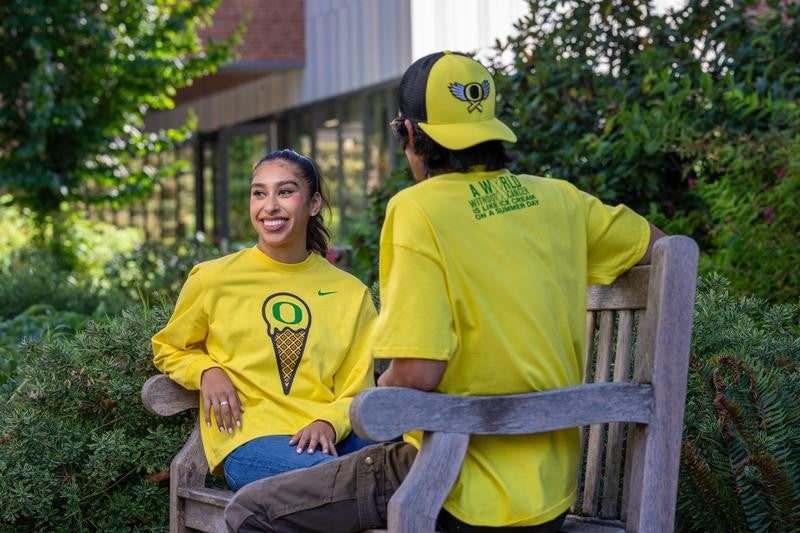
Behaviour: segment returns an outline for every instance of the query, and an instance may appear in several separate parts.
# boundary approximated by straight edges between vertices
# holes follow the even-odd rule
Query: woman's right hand
[[[233,433],[234,424],[241,428],[241,414],[244,410],[234,386],[232,382],[222,368],[214,367],[204,371],[201,378],[201,393],[203,397],[204,415],[207,426],[211,427],[210,412],[213,408],[215,419],[221,432]]]

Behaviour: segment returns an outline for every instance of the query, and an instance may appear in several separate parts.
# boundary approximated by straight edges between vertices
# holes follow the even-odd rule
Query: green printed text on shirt
[[[468,185],[471,194],[470,207],[476,219],[479,220],[496,215],[520,209],[536,206],[539,202],[535,195],[513,175],[502,175],[496,177],[475,182]]]

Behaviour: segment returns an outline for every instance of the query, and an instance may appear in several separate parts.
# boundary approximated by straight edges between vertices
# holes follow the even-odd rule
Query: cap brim
[[[515,143],[518,138],[506,125],[497,118],[485,121],[451,124],[433,124],[418,122],[421,129],[440,145],[451,150],[462,150],[486,141],[497,140]]]

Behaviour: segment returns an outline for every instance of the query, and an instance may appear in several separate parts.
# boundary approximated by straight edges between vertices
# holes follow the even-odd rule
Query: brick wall
[[[305,18],[304,0],[221,0],[218,8],[213,17],[213,26],[200,33],[205,37],[222,38],[230,36],[239,24],[245,21],[246,27],[242,42],[237,49],[240,56],[238,60],[244,62],[265,61],[288,62],[301,62],[305,60]]]

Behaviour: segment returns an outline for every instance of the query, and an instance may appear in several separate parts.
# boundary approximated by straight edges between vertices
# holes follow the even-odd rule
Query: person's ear
[[[413,128],[412,123],[410,119],[404,119],[404,126],[406,130],[407,134],[407,144],[406,148],[414,151],[414,141]]]
[[[310,213],[312,217],[317,215],[320,211],[322,206],[322,200],[321,196],[319,192],[315,192],[311,199]]]

